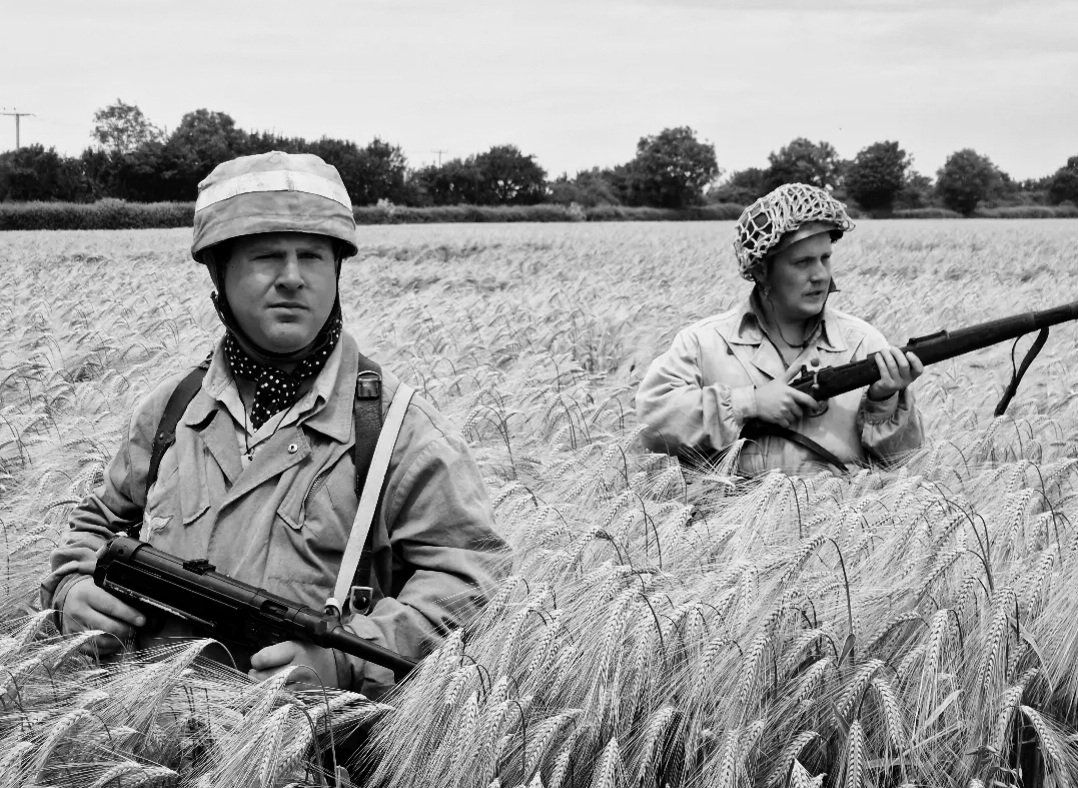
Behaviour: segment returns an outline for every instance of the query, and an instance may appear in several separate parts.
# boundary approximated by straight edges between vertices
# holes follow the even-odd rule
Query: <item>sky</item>
[[[799,136],[830,143],[847,159],[874,142],[894,139],[913,157],[915,170],[932,177],[952,152],[971,147],[1017,180],[1050,175],[1078,152],[1078,0],[926,0],[830,0],[727,2],[720,0],[455,0],[247,1],[70,0],[0,1],[0,112],[33,112],[20,120],[21,144],[39,143],[71,156],[90,145],[94,112],[118,100],[137,105],[153,124],[172,130],[185,113],[201,108],[228,113],[240,128],[314,139],[325,135],[366,144],[376,136],[399,146],[415,167],[512,143],[553,176],[632,160],[639,139],[676,126],[688,126],[713,147],[724,173],[768,165],[768,156]],[[15,147],[15,118],[0,115],[0,151]]]

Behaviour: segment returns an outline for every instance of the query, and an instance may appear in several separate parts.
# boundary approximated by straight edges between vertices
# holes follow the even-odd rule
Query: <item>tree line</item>
[[[1039,179],[1016,182],[984,156],[969,148],[954,152],[937,172],[934,180],[914,170],[911,156],[894,141],[873,142],[848,161],[841,158],[830,143],[798,138],[768,156],[768,166],[725,173],[719,168],[713,144],[699,140],[691,127],[668,128],[639,140],[634,157],[624,164],[550,178],[534,157],[509,144],[490,147],[489,151],[412,169],[400,148],[377,137],[363,147],[352,141],[328,138],[314,140],[241,130],[227,113],[202,109],[187,113],[170,133],[150,122],[138,107],[119,100],[93,114],[92,143],[79,156],[68,157],[37,144],[0,154],[0,201],[46,201],[91,202],[110,197],[135,202],[192,202],[198,183],[216,164],[236,156],[275,150],[315,153],[337,167],[356,206],[388,203],[407,206],[576,204],[587,207],[613,205],[677,208],[713,203],[746,204],[782,183],[803,182],[825,187],[870,214],[886,215],[897,209],[943,207],[968,216],[982,203],[1053,205],[1078,202],[1078,156],[1072,157],[1054,173]]]

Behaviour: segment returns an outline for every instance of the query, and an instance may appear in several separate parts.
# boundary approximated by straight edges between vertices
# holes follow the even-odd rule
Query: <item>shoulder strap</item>
[[[370,528],[379,503],[390,460],[408,407],[415,391],[402,382],[398,386],[375,443],[363,484],[356,513],[342,559],[332,596],[326,600],[326,610],[339,614],[343,611],[341,599],[347,602],[351,613],[364,614],[369,606],[371,589],[365,586],[355,586],[356,581],[369,573],[369,566],[365,569],[360,565],[364,558],[369,562],[368,544]],[[361,438],[357,431],[357,441]]]
[[[753,419],[745,423],[740,437],[747,439],[753,439],[766,436],[773,436],[782,438],[801,446],[814,454],[843,473],[849,473],[846,465],[832,452],[814,440],[794,430],[772,423]]]
[[[381,428],[382,418],[382,382],[380,365],[360,354],[354,403],[355,440],[353,450],[353,457],[355,465],[355,488],[357,497],[361,494],[374,451],[376,440]]]
[[[155,483],[163,456],[175,441],[175,430],[180,418],[199,389],[210,363],[209,356],[184,377],[169,396],[155,432],[147,474],[146,490]]]

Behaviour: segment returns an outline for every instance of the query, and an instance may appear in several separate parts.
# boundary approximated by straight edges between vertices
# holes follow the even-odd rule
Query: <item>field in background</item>
[[[813,785],[919,785],[1018,784],[1017,768],[1048,773],[1046,785],[1068,785],[1078,778],[1078,604],[1076,326],[1057,327],[1004,419],[989,415],[1010,373],[1010,346],[999,346],[930,368],[916,389],[931,443],[904,468],[843,479],[770,477],[742,486],[722,473],[686,481],[671,461],[636,450],[632,395],[647,364],[684,324],[727,307],[748,293],[732,262],[730,224],[712,222],[363,227],[360,250],[341,275],[346,323],[367,353],[411,382],[465,431],[489,481],[501,528],[518,553],[514,574],[480,623],[429,659],[387,709],[372,709],[351,694],[299,699],[272,685],[256,686],[200,660],[198,644],[155,663],[140,660],[97,669],[31,609],[45,559],[72,507],[98,478],[136,401],[156,382],[204,357],[218,332],[205,273],[188,258],[186,230],[1,234],[0,262],[9,294],[0,304],[0,517],[7,557],[1,581],[0,784],[139,784],[270,785],[303,779],[302,753],[325,718],[344,726],[367,714],[381,714],[381,783],[403,786]],[[1066,221],[912,221],[863,222],[835,248],[836,305],[874,323],[893,341],[1073,300],[1078,292],[1078,224]]]

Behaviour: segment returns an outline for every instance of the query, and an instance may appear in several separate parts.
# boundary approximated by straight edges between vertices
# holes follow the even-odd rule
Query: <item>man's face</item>
[[[312,342],[330,315],[337,293],[337,274],[333,242],[325,236],[299,233],[267,233],[237,238],[231,245],[231,255],[224,269],[224,289],[228,303],[240,327],[257,346],[273,353],[288,353],[300,350]]]
[[[795,321],[811,319],[822,312],[830,288],[832,240],[826,231],[798,241],[775,255],[771,260],[766,282],[770,289],[770,299],[780,320]]]

